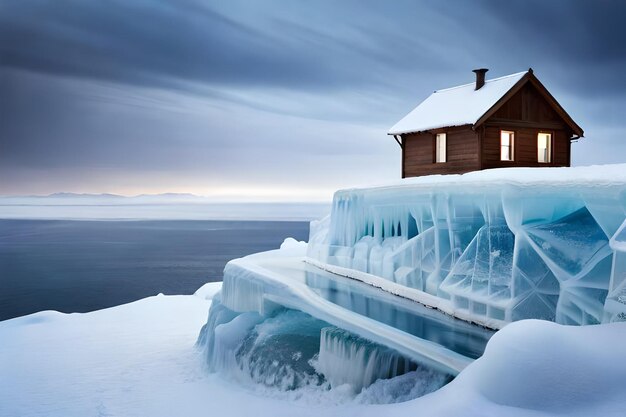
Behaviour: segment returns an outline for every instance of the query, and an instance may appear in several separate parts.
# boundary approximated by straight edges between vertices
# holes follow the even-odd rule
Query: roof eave
[[[566,123],[579,138],[584,136],[584,131],[571,117],[560,104],[552,95],[546,87],[539,81],[537,77],[533,76],[529,81],[533,83],[533,84],[546,99],[546,100],[550,102],[557,111],[557,112],[563,119]]]
[[[468,126],[474,126],[470,121],[466,123],[465,122],[461,123],[448,125],[435,126],[424,128],[420,130],[402,131],[395,131],[393,132],[391,131],[386,134],[390,136],[400,135],[404,135],[421,133],[428,132],[436,130],[461,127]]]

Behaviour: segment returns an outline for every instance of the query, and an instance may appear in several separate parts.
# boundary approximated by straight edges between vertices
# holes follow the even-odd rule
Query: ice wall
[[[422,386],[419,392],[415,392],[413,398],[438,389],[451,379],[449,375],[417,364],[393,349],[370,341],[297,310],[279,308],[264,316],[256,312],[237,313],[224,306],[219,295],[213,300],[208,322],[202,329],[198,342],[205,352],[209,371],[216,372],[242,383],[250,382],[287,391],[315,387],[325,390],[342,386],[347,387],[354,395],[381,379],[390,379],[409,373],[417,372],[422,380]]]
[[[588,324],[626,319],[626,164],[595,167],[500,169],[460,175],[419,177],[383,186],[338,191],[335,195],[331,217],[312,224],[308,256],[319,263],[354,271],[353,277],[360,278],[365,273],[438,297],[452,314],[490,325],[528,318],[540,318],[567,324]]]
[[[208,319],[199,341],[206,344],[210,370],[216,370],[232,368],[227,358],[231,356],[222,352],[232,351],[232,344],[228,340],[239,341],[258,320],[263,320],[286,308],[300,311],[326,323],[348,331],[372,342],[393,349],[401,355],[446,374],[456,375],[473,360],[464,354],[472,351],[491,336],[451,323],[441,322],[439,327],[444,332],[468,331],[467,341],[474,349],[460,349],[463,353],[452,350],[460,343],[453,337],[424,335],[418,337],[403,330],[376,320],[376,311],[372,310],[369,314],[361,314],[360,308],[350,309],[348,305],[341,306],[327,299],[307,283],[307,279],[301,279],[290,268],[286,274],[269,268],[280,263],[282,258],[276,258],[283,250],[252,255],[230,261],[226,266],[221,294],[214,299]],[[237,326],[225,326],[222,331],[229,329],[216,345],[217,330],[220,326],[236,319]],[[355,297],[356,307],[363,303],[362,297]],[[429,325],[424,324],[425,333],[433,333]],[[301,259],[297,262],[304,268],[306,264]],[[431,339],[443,339],[442,345]],[[420,323],[419,318],[414,318],[413,322]],[[230,347],[217,349],[217,345]],[[236,334],[234,329],[243,329]]]

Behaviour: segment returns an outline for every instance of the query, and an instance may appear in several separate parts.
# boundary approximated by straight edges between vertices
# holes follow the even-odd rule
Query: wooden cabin
[[[436,91],[390,129],[388,134],[394,137],[402,149],[402,178],[427,175],[460,173],[491,168],[520,167],[571,166],[571,142],[583,136],[583,131],[568,114],[535,76],[531,70],[485,81],[486,69],[476,69],[476,82],[460,86]]]

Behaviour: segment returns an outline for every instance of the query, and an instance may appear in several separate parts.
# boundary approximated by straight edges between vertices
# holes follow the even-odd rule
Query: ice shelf
[[[380,378],[399,378],[406,374],[417,375],[426,382],[424,393],[436,390],[482,355],[493,332],[516,320],[535,318],[576,325],[626,321],[626,165],[573,168],[498,169],[458,175],[420,177],[367,188],[342,190],[335,193],[331,215],[311,224],[309,243],[286,240],[279,250],[249,256],[227,263],[221,293],[214,298],[209,318],[199,338],[211,370],[289,391],[310,385],[351,386],[354,392],[365,391]]]
[[[440,386],[446,375],[456,375],[482,353],[493,332],[455,319],[447,315],[364,284],[325,271],[304,262],[306,245],[301,245],[297,252],[282,250],[262,253],[231,261],[225,268],[222,292],[214,298],[208,321],[200,335],[199,344],[204,346],[210,370],[265,383],[269,380],[282,389],[296,388],[319,377],[333,384],[349,383],[357,392],[381,377],[392,377],[422,367],[420,372],[434,372],[442,376],[432,377]],[[364,370],[352,373],[338,372],[338,362]],[[281,337],[280,348],[269,349],[265,347],[271,337]],[[315,375],[301,363],[315,362]]]
[[[626,319],[626,164],[573,168],[538,168],[496,169],[460,175],[431,176],[408,179],[375,187],[336,191],[331,216],[312,225],[307,255],[311,263],[335,273],[352,277],[441,310],[456,317],[497,329],[509,322],[529,318],[539,318],[566,324],[582,325]]]

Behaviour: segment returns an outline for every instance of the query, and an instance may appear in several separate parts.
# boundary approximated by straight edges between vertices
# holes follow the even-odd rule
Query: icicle
[[[338,191],[335,196],[331,222],[327,241],[312,240],[310,253],[322,262],[363,271],[444,298],[479,321],[494,319],[507,321],[524,318],[554,318],[558,322],[580,324],[614,320],[626,315],[623,292],[626,285],[620,274],[624,249],[624,223],[623,197],[626,193],[626,184],[593,172],[600,179],[590,180],[575,176],[572,168],[572,181],[553,170],[542,171],[542,179],[529,186],[523,176],[507,182],[493,176],[475,183],[459,178],[428,178],[393,186]],[[469,265],[476,265],[473,271],[474,278],[468,281],[458,277]],[[332,246],[333,256],[325,257],[325,245]],[[476,248],[469,244],[477,237]],[[576,289],[569,288],[576,281]]]
[[[318,371],[323,374],[333,387],[345,384],[349,384],[356,393],[379,379],[388,379],[408,372],[417,369],[417,365],[393,350],[354,335],[344,330],[334,327],[322,328],[319,357],[315,366]]]

